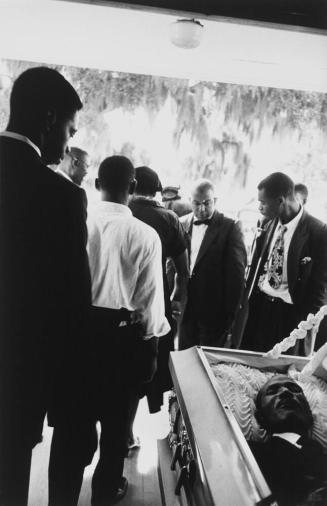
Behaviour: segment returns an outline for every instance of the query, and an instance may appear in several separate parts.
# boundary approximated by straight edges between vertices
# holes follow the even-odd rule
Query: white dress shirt
[[[0,132],[0,136],[5,137],[16,139],[29,145],[36,151],[40,158],[41,158],[41,152],[38,146],[34,143],[27,137],[18,133],[9,131],[2,131],[4,132]]]
[[[125,308],[131,311],[136,310],[140,311],[144,317],[145,331],[144,339],[166,335],[169,331],[170,327],[165,315],[160,238],[154,229],[134,217],[127,206],[110,202],[102,201],[89,211],[88,224],[89,237],[88,242],[88,250],[92,283],[92,303],[96,306],[117,309]]]
[[[190,272],[192,273],[199,252],[203,239],[209,225],[205,224],[195,225],[193,223],[192,228],[191,246],[190,259]]]
[[[293,303],[291,296],[289,292],[288,285],[287,272],[288,254],[290,243],[297,226],[302,217],[303,213],[303,208],[302,206],[299,212],[290,222],[285,224],[286,228],[284,235],[284,257],[282,277],[282,282],[279,288],[273,288],[269,283],[267,273],[261,282],[260,288],[263,292],[273,297],[277,297],[281,298],[285,302],[291,304]],[[268,270],[270,265],[273,248],[277,238],[280,232],[281,222],[279,222],[276,228],[270,245],[268,257]]]
[[[299,440],[301,436],[299,434],[291,432],[285,432],[283,433],[275,433],[271,436],[274,437],[278,437],[285,440],[295,446],[299,449],[303,448],[302,447],[302,445],[298,444],[298,440]]]

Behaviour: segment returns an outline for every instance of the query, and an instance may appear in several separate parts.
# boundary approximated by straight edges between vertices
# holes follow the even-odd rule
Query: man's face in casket
[[[312,425],[313,421],[312,414],[309,405],[301,387],[294,381],[287,376],[282,375],[278,375],[269,380],[262,388],[258,395],[257,404],[257,418],[260,424],[271,433],[294,432],[301,434],[305,434]]]

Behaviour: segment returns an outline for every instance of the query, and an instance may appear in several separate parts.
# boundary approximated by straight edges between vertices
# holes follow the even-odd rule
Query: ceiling
[[[280,24],[321,29],[327,29],[327,4],[326,0],[135,0],[112,1],[108,0],[72,0],[81,2],[123,5],[131,7],[156,9],[170,12],[175,11],[186,12],[208,16],[216,16]]]
[[[170,24],[181,17],[181,13],[150,9],[128,8],[119,2],[83,2],[55,0],[0,0],[0,58],[11,58],[46,63],[62,64],[118,71],[191,79],[320,91],[327,93],[327,32],[310,28],[299,28],[220,17],[202,15],[196,16],[204,25],[203,41],[198,48],[190,50],[177,48],[169,41]],[[259,0],[268,6],[271,0]],[[284,5],[290,5],[291,0],[283,0]],[[190,0],[188,4],[192,9],[195,3]],[[245,0],[239,0],[237,5],[242,6]],[[227,0],[220,0],[222,6],[227,4]],[[315,0],[309,0],[314,10]],[[228,0],[232,6],[237,0]],[[174,6],[182,5],[176,0]],[[207,5],[215,3],[207,0]],[[158,0],[157,5],[163,3]]]

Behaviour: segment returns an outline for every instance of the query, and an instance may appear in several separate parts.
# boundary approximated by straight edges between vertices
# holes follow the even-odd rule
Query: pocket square
[[[308,264],[310,261],[311,263],[312,258],[310,257],[305,257],[301,259],[300,263],[303,265]]]

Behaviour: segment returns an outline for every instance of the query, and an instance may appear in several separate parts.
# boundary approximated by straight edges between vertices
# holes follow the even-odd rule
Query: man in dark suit
[[[193,212],[180,219],[188,235],[189,241],[190,269],[191,275],[188,287],[188,297],[182,321],[179,339],[179,348],[184,349],[195,345],[224,346],[233,323],[236,311],[242,297],[246,259],[246,252],[241,230],[238,223],[215,210],[216,200],[214,186],[209,180],[204,179],[196,182],[192,192],[192,204]]]
[[[264,352],[269,350],[278,342],[289,335],[294,328],[311,313],[317,312],[321,306],[327,303],[327,228],[325,224],[308,214],[296,199],[293,181],[285,174],[277,172],[264,179],[258,186],[259,211],[267,220],[255,241],[252,257],[247,276],[244,304],[245,310],[248,302],[248,319],[246,324],[241,347],[246,349]],[[287,352],[302,355],[309,355],[314,345],[310,335]]]
[[[10,96],[10,116],[7,129],[0,134],[0,337],[0,505],[22,506],[27,504],[32,449],[41,440],[44,417],[47,410],[56,430],[72,431],[74,422],[78,433],[78,419],[82,408],[80,403],[81,379],[77,365],[83,367],[83,353],[85,344],[81,330],[85,325],[84,318],[90,303],[90,280],[86,249],[86,214],[83,191],[75,185],[54,173],[46,164],[58,164],[64,156],[68,141],[77,131],[78,110],[83,106],[74,88],[56,70],[40,67],[27,70],[16,79]],[[51,457],[51,467],[55,470],[61,465]],[[70,448],[67,446],[67,467],[70,461]],[[74,480],[73,472],[65,479]]]
[[[307,499],[308,495],[315,490],[327,486],[327,456],[320,444],[308,437],[313,424],[313,417],[308,403],[301,388],[296,382],[286,375],[277,375],[268,381],[259,391],[256,401],[256,417],[260,425],[268,431],[269,439],[265,442],[258,442],[250,441],[249,445],[274,496],[280,506],[294,506]],[[326,500],[326,490],[320,493]],[[320,501],[321,505],[326,503]]]

